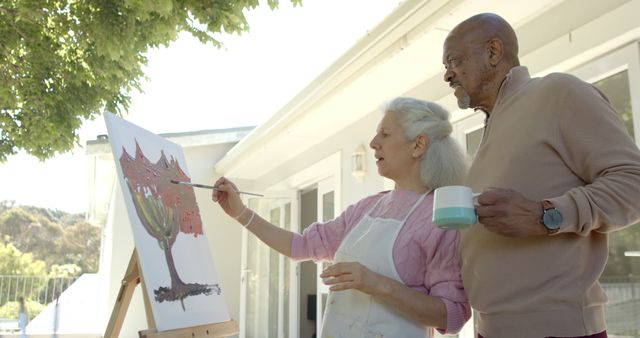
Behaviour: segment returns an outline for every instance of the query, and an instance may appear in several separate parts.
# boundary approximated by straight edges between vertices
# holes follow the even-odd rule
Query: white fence
[[[39,276],[27,276],[5,275],[0,275],[0,306],[12,301],[18,301],[19,297],[24,297],[24,299],[36,301],[42,304],[46,304],[50,303],[70,285],[78,278],[76,277],[65,277],[51,278]]]

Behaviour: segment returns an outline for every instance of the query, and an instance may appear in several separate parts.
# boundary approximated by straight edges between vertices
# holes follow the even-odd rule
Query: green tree
[[[0,275],[16,275],[37,276],[41,276],[45,274],[45,264],[43,261],[34,259],[31,253],[24,254],[11,243],[7,243],[7,244],[0,242]]]
[[[64,261],[64,256],[57,244],[59,240],[63,235],[64,231],[61,225],[42,211],[35,213],[33,208],[16,207],[3,212],[0,216],[0,234],[10,237],[10,241],[22,252],[28,252],[33,254],[35,258],[45,261],[47,266],[56,263],[60,263]]]
[[[37,217],[37,221],[27,226],[22,237],[12,240],[20,250],[24,252],[32,252],[35,258],[45,261],[47,266],[51,266],[52,264],[64,261],[64,255],[57,244],[62,236],[64,235],[64,231],[59,223],[41,217]]]
[[[8,209],[0,214],[0,234],[8,236],[12,239],[21,237],[23,233],[25,228],[31,224],[36,222],[36,218],[30,213],[21,208],[12,208]]]
[[[51,278],[55,278],[64,277],[62,278],[78,277],[82,274],[82,270],[78,265],[74,264],[62,264],[64,265],[53,264],[47,276]]]
[[[81,221],[65,229],[64,234],[60,238],[58,246],[61,253],[63,253],[65,259],[64,262],[79,266],[82,272],[97,272],[99,261],[99,254],[101,242],[101,229],[85,221]]]
[[[15,201],[9,200],[2,200],[4,201],[0,201],[0,215],[5,211],[14,207],[15,203]]]
[[[22,253],[30,253],[34,258],[45,262],[45,270],[53,269],[55,265],[62,265],[69,264],[80,268],[80,272],[96,272],[98,268],[101,239],[101,228],[86,222],[81,214],[68,214],[64,212],[28,206],[13,206],[7,205],[6,209],[0,211],[0,238],[4,238],[5,242],[10,243]]]
[[[42,160],[72,149],[79,141],[77,132],[84,120],[96,118],[102,108],[118,114],[128,109],[131,90],[139,89],[143,74],[142,67],[148,62],[145,54],[149,48],[169,44],[183,31],[189,32],[204,42],[220,46],[216,33],[242,33],[249,28],[243,13],[244,9],[253,9],[259,4],[259,0],[158,0],[154,1],[136,0],[57,1],[3,0],[0,4],[0,162],[6,161],[7,157],[22,149]],[[266,0],[272,9],[277,7],[279,0]],[[302,0],[291,0],[295,5],[300,4]]]

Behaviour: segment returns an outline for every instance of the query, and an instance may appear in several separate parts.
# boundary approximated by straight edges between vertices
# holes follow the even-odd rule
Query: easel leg
[[[124,321],[125,316],[133,294],[138,283],[140,283],[140,273],[138,265],[138,259],[136,250],[134,249],[124,277],[121,282],[121,286],[104,336],[106,338],[116,338],[118,337]]]

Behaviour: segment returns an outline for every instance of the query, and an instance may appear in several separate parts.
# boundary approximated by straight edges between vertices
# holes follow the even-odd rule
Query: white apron
[[[329,292],[320,338],[350,338],[379,337],[394,338],[432,337],[432,329],[426,330],[388,306],[375,299],[369,295],[357,290]],[[423,194],[413,206],[403,220],[373,218],[369,215],[377,206],[382,198],[370,209],[356,226],[345,237],[336,252],[334,258],[334,262],[358,262],[373,271],[402,282],[396,270],[393,260],[393,247],[397,237],[406,220],[427,195]]]

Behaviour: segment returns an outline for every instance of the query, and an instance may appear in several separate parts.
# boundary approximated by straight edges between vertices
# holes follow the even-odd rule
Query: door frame
[[[329,177],[321,180],[317,183],[317,208],[318,222],[324,222],[323,215],[324,210],[323,197],[326,193],[334,192],[333,207],[333,218],[335,218],[339,212],[339,207],[337,195],[337,191],[334,176]],[[328,285],[326,285],[320,275],[327,264],[326,262],[317,262],[316,288],[316,333],[319,335],[325,308],[324,301],[326,295],[328,298],[329,289]]]

